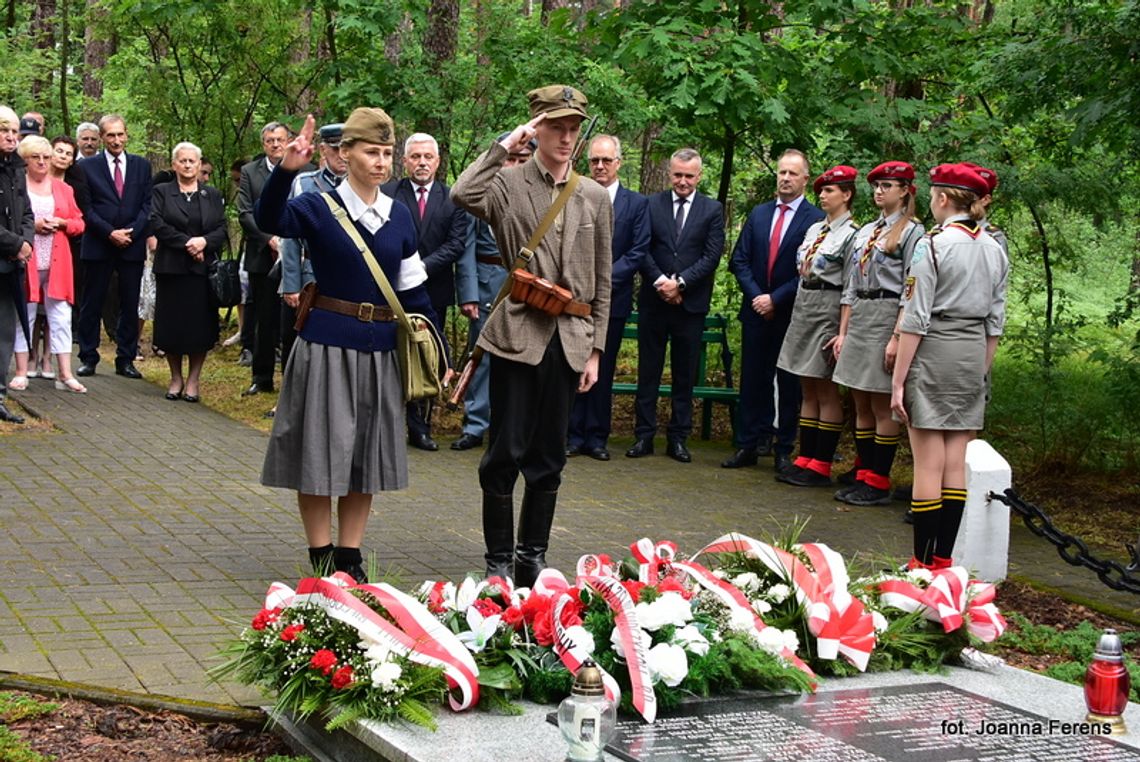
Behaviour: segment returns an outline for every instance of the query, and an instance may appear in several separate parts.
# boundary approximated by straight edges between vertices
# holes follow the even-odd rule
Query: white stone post
[[[967,497],[963,517],[957,537],[953,555],[956,564],[970,569],[976,578],[990,582],[1002,581],[1007,575],[1008,567],[1010,508],[1002,502],[986,499],[990,492],[1002,493],[1011,486],[1011,469],[1007,461],[986,441],[977,439],[969,443],[966,454],[966,481]]]

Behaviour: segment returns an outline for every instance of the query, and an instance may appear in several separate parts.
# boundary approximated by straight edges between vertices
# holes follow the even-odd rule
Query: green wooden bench
[[[721,402],[728,406],[735,439],[736,421],[736,410],[739,394],[733,383],[733,353],[728,342],[727,330],[728,320],[723,314],[706,315],[699,358],[696,381],[693,391],[693,398],[702,400],[701,439],[708,440],[711,436],[713,402]],[[725,386],[708,386],[707,363],[710,345],[719,348],[722,368],[724,372]],[[623,340],[638,340],[638,313],[634,312],[629,316],[623,330]],[[613,394],[635,395],[637,390],[637,383],[615,382],[613,386]],[[661,384],[658,390],[659,397],[671,397],[671,384]]]

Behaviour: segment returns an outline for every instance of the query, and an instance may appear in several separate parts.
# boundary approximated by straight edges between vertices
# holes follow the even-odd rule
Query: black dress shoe
[[[652,438],[640,439],[630,448],[625,452],[625,456],[631,458],[640,458],[654,454],[654,447]]]
[[[463,451],[483,446],[483,436],[465,433],[450,445],[450,449],[458,451]]]
[[[786,475],[782,481],[793,486],[806,487],[828,487],[832,486],[832,481],[829,477],[811,469],[794,469],[793,473]]]
[[[21,424],[25,423],[25,418],[10,411],[3,402],[0,402],[0,421],[16,424]]]
[[[116,363],[115,374],[132,379],[140,379],[144,376],[135,368],[133,362],[126,362]]]
[[[408,440],[408,444],[416,448],[421,450],[433,452],[439,449],[438,444],[427,434],[422,434],[414,433],[409,435]]]
[[[200,400],[200,396],[198,395],[183,394],[182,397],[183,400],[189,403],[198,403]]]
[[[790,483],[792,478],[801,474],[805,469],[802,468],[793,464],[790,468],[782,471],[777,470],[774,478],[777,482]]]
[[[785,453],[776,453],[775,456],[774,469],[777,474],[786,474],[792,470],[793,466],[792,461],[789,454]]]
[[[584,448],[580,445],[568,445],[566,448],[565,453],[567,457],[574,457],[584,453]]]
[[[604,447],[598,447],[582,451],[593,459],[601,461],[610,461],[611,456],[608,450]]]
[[[755,449],[756,456],[765,457],[773,455],[774,451],[773,445],[771,441],[761,442]]]
[[[864,483],[859,488],[845,496],[844,501],[850,505],[863,506],[890,505],[891,500],[891,495],[889,490],[881,490]]]
[[[75,370],[75,375],[83,377],[94,376],[96,372],[94,364],[83,363]]]
[[[758,460],[758,454],[756,449],[752,448],[743,448],[737,450],[733,455],[721,463],[721,468],[729,468],[731,469],[757,465]]]
[[[683,442],[678,441],[668,442],[666,453],[670,458],[682,463],[690,463],[692,459],[690,453]]]
[[[905,514],[903,518],[903,522],[907,524],[913,525],[914,521],[914,514],[912,509],[908,509]]]
[[[253,396],[262,393],[272,393],[274,390],[272,385],[267,386],[260,383],[254,382],[252,385],[241,393],[241,397]]]
[[[182,397],[182,393],[178,392],[168,391],[165,395],[166,400],[174,401],[178,400]]]

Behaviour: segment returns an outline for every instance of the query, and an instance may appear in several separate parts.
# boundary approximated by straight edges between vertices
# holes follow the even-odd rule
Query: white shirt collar
[[[104,151],[105,158],[108,166],[109,171],[112,177],[114,176],[115,162],[115,156],[108,151]],[[125,180],[126,171],[127,155],[124,150],[118,157],[120,161],[119,166]]]
[[[798,210],[799,207],[803,202],[805,200],[802,194],[801,195],[789,202],[783,202],[777,196],[776,201],[777,207],[781,204],[785,204],[789,207],[789,211],[794,215]]]
[[[354,222],[359,222],[373,234],[390,219],[393,199],[378,190],[375,201],[370,205],[360,198],[352,188],[349,182],[345,181],[340,184],[336,190],[344,202],[349,216]]]
[[[270,160],[267,155],[265,158],[267,169],[271,174],[276,165],[275,163]]]
[[[614,204],[616,200],[617,191],[620,186],[620,180],[615,180],[611,185],[606,187],[608,193],[612,204]]]
[[[682,197],[678,195],[675,191],[670,191],[672,198],[672,203],[675,210],[677,203]],[[696,195],[696,191],[691,192],[688,196],[684,197],[688,205],[692,204]]]
[[[434,184],[434,180],[422,186],[418,184],[413,180],[411,183],[414,197],[418,200],[420,196],[419,190],[421,187],[425,189],[427,197],[429,197]]]

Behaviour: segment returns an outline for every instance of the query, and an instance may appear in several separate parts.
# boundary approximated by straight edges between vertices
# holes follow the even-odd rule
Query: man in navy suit
[[[776,454],[775,468],[781,473],[791,466],[790,455],[794,447],[801,395],[798,377],[775,367],[790,320],[799,281],[797,251],[809,226],[825,217],[820,210],[806,201],[803,195],[810,173],[806,155],[790,148],[777,160],[777,199],[756,206],[745,223],[730,260],[729,267],[739,282],[743,296],[739,318],[742,324],[742,349],[739,422],[736,453],[721,464],[725,469],[756,465],[759,455]],[[775,423],[774,379],[779,393],[778,430]]]
[[[670,160],[671,189],[651,196],[648,202],[651,231],[650,251],[641,268],[642,282],[639,298],[638,386],[635,405],[636,421],[635,429],[636,443],[626,453],[626,457],[642,457],[654,453],[653,438],[657,429],[656,409],[667,341],[671,343],[672,415],[666,431],[668,456],[685,464],[692,460],[685,443],[692,429],[692,394],[699,358],[705,316],[708,312],[717,267],[725,245],[723,207],[719,202],[695,191],[701,179],[702,159],[696,150],[685,148],[674,153]]]
[[[465,253],[468,222],[465,213],[451,202],[448,187],[434,178],[440,163],[438,144],[434,137],[425,133],[415,133],[405,140],[403,161],[407,177],[384,185],[380,190],[410,208],[417,230],[418,250],[428,275],[427,287],[434,311],[440,322],[437,326],[441,332],[448,307],[456,303],[455,265]],[[407,403],[408,443],[414,447],[429,451],[439,450],[430,433],[430,403],[425,400]],[[461,310],[468,319],[477,319],[479,312],[478,300],[461,304]]]
[[[84,212],[86,228],[82,238],[81,253],[85,274],[78,326],[79,357],[81,364],[76,371],[77,376],[92,376],[99,361],[99,332],[102,310],[112,273],[118,273],[119,313],[115,336],[116,344],[115,373],[135,380],[142,377],[133,363],[138,347],[138,305],[152,197],[152,169],[147,159],[125,152],[128,136],[124,118],[110,113],[99,120],[99,128],[104,150],[78,163],[86,178],[90,199]]]
[[[625,322],[632,310],[634,276],[648,252],[650,243],[650,232],[647,197],[621,186],[617,176],[621,165],[621,146],[618,137],[598,134],[590,143],[588,157],[592,178],[607,190],[614,210],[614,225],[612,246],[611,307],[605,350],[600,361],[598,380],[589,391],[577,395],[571,412],[567,442],[567,455],[585,454],[597,460],[607,461],[611,458],[606,446],[611,429],[612,411],[612,385]]]

